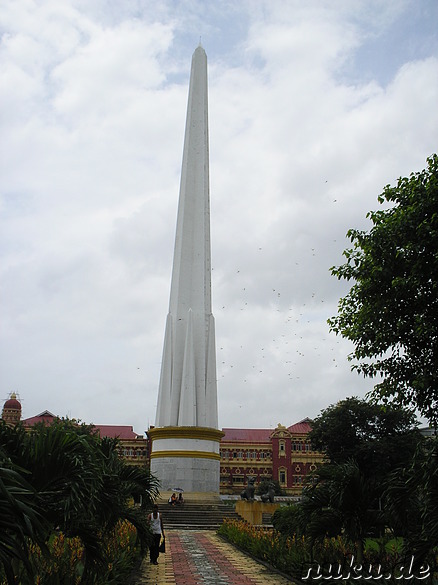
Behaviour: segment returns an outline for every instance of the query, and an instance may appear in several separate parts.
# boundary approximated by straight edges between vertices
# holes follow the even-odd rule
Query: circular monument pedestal
[[[187,492],[208,492],[219,493],[220,475],[220,456],[219,449],[222,432],[216,429],[199,427],[161,427],[149,429],[148,435],[152,443],[150,467],[152,475],[159,479],[161,491],[171,491],[177,487]]]

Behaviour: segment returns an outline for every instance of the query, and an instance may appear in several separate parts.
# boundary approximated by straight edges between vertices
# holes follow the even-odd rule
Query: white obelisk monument
[[[219,446],[223,433],[218,430],[215,342],[215,331],[211,300],[210,204],[209,199],[208,97],[207,92],[207,59],[205,51],[200,44],[193,54],[190,81],[173,265],[169,310],[166,326],[155,427],[150,428],[148,434],[151,441],[151,473],[160,480],[161,489],[166,491],[178,486],[189,492],[219,492],[220,470]]]

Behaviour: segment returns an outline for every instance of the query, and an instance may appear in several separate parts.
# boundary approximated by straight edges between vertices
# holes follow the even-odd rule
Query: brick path
[[[158,566],[151,565],[147,556],[143,562],[134,585],[164,585],[168,584],[187,585],[290,585],[291,581],[273,572],[266,567],[239,551],[231,545],[225,542],[212,531],[179,531],[167,530],[166,535],[166,553],[160,555]]]

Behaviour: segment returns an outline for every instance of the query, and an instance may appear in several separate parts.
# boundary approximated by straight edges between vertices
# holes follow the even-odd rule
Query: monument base
[[[240,516],[249,523],[253,525],[263,525],[263,514],[268,514],[272,515],[280,506],[280,504],[274,503],[265,503],[258,501],[249,502],[244,500],[236,502],[235,510],[239,516]]]
[[[151,474],[158,478],[160,482],[160,490],[172,492],[176,488],[180,488],[186,492],[210,492],[219,493],[220,471],[220,461],[191,457],[167,457],[163,458],[158,457],[151,459]]]
[[[150,466],[151,474],[158,478],[161,491],[171,491],[176,488],[180,488],[187,492],[219,493],[220,477],[220,456],[219,451],[220,443],[223,433],[217,429],[198,427],[154,427],[149,430],[148,434],[152,444]]]

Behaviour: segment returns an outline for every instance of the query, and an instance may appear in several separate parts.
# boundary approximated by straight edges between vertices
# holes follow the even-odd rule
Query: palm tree
[[[97,495],[96,520],[100,525],[110,529],[114,527],[119,520],[127,520],[136,527],[142,548],[150,543],[150,532],[145,511],[151,508],[159,494],[158,485],[158,480],[152,476],[147,468],[128,465],[119,455],[119,442],[115,439],[104,438],[101,442],[100,460],[101,472],[104,488]],[[142,508],[134,507],[132,503],[135,498],[142,501]]]
[[[59,420],[49,427],[41,426],[34,428],[28,444],[26,466],[32,471],[32,482],[43,501],[42,505],[55,528],[62,530],[68,536],[80,536],[85,548],[85,566],[83,580],[98,570],[104,560],[103,542],[101,534],[112,530],[119,520],[129,520],[136,527],[142,550],[150,542],[150,532],[144,510],[135,509],[131,504],[133,493],[142,494],[144,503],[151,504],[158,494],[157,480],[151,476],[147,470],[128,466],[118,455],[118,441],[113,439],[100,439],[93,426],[79,425],[73,421]]]
[[[420,565],[431,559],[435,564],[437,558],[433,559],[433,550],[438,546],[438,509],[436,503],[438,499],[438,437],[436,436],[427,439],[419,445],[410,466],[397,470],[390,476],[385,496],[391,527],[395,534],[403,537],[405,552],[409,555],[414,555],[416,563]]]
[[[378,508],[378,503],[381,490],[380,482],[372,478],[365,477],[354,459],[342,464],[324,464],[318,470],[314,483],[305,488],[302,501],[303,511],[309,520],[306,529],[312,543],[317,539],[342,534],[356,546],[356,558],[359,563],[363,563],[363,544],[366,537],[380,531],[383,526],[383,515]]]
[[[36,508],[40,510],[46,521],[45,538],[49,537],[50,531],[61,531],[67,536],[79,536],[85,548],[85,565],[82,579],[84,583],[92,580],[104,559],[104,546],[102,535],[113,529],[119,520],[128,519],[137,529],[138,537],[143,549],[151,539],[145,510],[134,508],[131,503],[133,495],[140,495],[148,508],[159,493],[157,481],[146,469],[132,468],[119,458],[117,440],[101,439],[93,427],[66,420],[57,420],[51,426],[37,425],[27,433],[19,426],[4,431],[4,449],[11,463],[25,471],[28,484],[31,488]]]
[[[14,585],[18,582],[16,577],[17,567],[21,562],[27,572],[31,573],[31,566],[29,562],[28,546],[30,540],[38,542],[41,547],[44,539],[45,527],[44,522],[36,501],[36,494],[34,488],[24,479],[25,471],[12,463],[8,455],[8,447],[14,444],[14,431],[0,420],[0,569],[2,566],[8,583]]]

